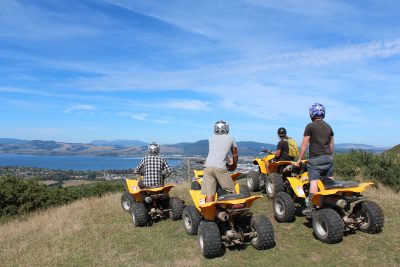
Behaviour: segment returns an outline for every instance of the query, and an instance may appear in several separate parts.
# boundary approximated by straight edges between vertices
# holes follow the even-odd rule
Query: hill
[[[228,250],[224,256],[211,260],[203,259],[199,252],[197,238],[186,234],[181,221],[173,222],[169,220],[157,223],[148,228],[136,228],[132,226],[130,215],[123,212],[120,206],[120,193],[107,195],[101,198],[93,198],[81,200],[68,205],[33,214],[21,221],[13,221],[0,226],[0,261],[2,266],[233,266],[293,266],[294,262],[296,266],[332,266],[400,266],[400,205],[400,195],[384,188],[377,190],[373,189],[368,192],[368,196],[380,204],[385,212],[385,226],[382,233],[374,235],[359,232],[345,236],[343,242],[333,245],[321,243],[312,236],[312,229],[308,228],[304,218],[297,218],[295,222],[290,224],[279,224],[274,221],[271,208],[272,203],[264,198],[255,202],[253,212],[267,215],[273,223],[275,232],[276,247],[265,251],[257,251],[251,245],[239,250]],[[189,184],[185,183],[172,189],[172,195],[182,196],[190,204],[187,191]]]
[[[0,138],[0,154],[20,154],[43,155],[69,155],[100,156],[127,156],[142,157],[146,152],[146,147],[147,143],[139,140],[112,140],[114,141],[98,140],[93,141],[89,144],[79,143],[70,143],[54,141],[30,140],[32,141],[7,138]],[[166,155],[197,156],[206,157],[208,152],[208,140],[200,140],[192,143],[190,142],[161,145],[160,149],[162,154]],[[276,144],[272,144],[249,141],[237,141],[239,156],[257,156],[262,149],[276,150]],[[359,149],[374,152],[380,152],[386,150],[384,149],[362,144],[335,144],[335,153],[345,153],[355,149]]]
[[[398,145],[397,145],[386,151],[384,152],[387,153],[396,154],[400,154],[400,144]]]

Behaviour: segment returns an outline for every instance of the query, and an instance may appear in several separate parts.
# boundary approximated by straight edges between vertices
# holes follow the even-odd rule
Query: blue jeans
[[[317,180],[322,178],[323,177],[332,177],[333,173],[333,156],[331,155],[322,155],[313,158],[309,158],[307,163],[308,175],[310,181],[313,180]]]

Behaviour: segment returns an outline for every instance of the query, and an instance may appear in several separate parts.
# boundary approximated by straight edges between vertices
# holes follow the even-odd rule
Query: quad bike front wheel
[[[125,191],[122,195],[121,198],[121,205],[124,211],[126,212],[130,212],[131,205],[134,203],[135,203],[135,199],[133,197],[130,193]]]
[[[255,171],[249,171],[247,174],[246,181],[247,185],[251,191],[255,192],[259,190],[259,186],[260,182],[259,179],[260,173]]]
[[[182,212],[184,208],[184,203],[180,198],[176,197],[172,197],[169,199],[170,213],[170,218],[174,221],[182,219]]]
[[[327,209],[322,209],[315,212],[312,218],[313,231],[316,238],[325,243],[331,244],[340,242],[342,240],[344,231],[344,224],[343,220],[340,216],[336,211],[332,209],[326,208]]]
[[[285,187],[284,186],[284,182],[282,178],[282,175],[277,173],[271,173],[267,175],[267,176],[265,184],[266,194],[269,199],[274,199],[278,192],[284,191]]]
[[[374,202],[370,201],[363,201],[356,204],[353,210],[353,214],[354,214],[356,219],[359,223],[358,230],[368,233],[373,234],[381,232],[384,225],[384,215],[382,210],[379,205]]]
[[[252,217],[251,222],[251,228],[254,233],[255,231],[255,235],[256,236],[251,239],[251,245],[258,250],[263,250],[274,247],[275,245],[274,234],[274,230],[272,224],[269,219],[265,216],[261,215],[256,216]]]
[[[133,224],[137,227],[142,227],[148,225],[149,221],[149,218],[147,210],[144,204],[142,203],[133,203],[131,206],[131,210],[132,220]]]
[[[216,223],[214,222],[202,221],[200,225],[198,230],[199,240],[199,244],[202,255],[206,258],[213,258],[217,257],[221,255],[223,250],[221,236],[219,229]]]
[[[197,209],[193,206],[187,206],[183,209],[182,216],[183,222],[186,232],[190,235],[196,235],[198,231],[199,226],[201,222],[201,216]]]
[[[278,192],[273,201],[273,205],[274,217],[278,222],[292,222],[295,220],[296,216],[296,208],[294,203],[290,195],[284,192]]]

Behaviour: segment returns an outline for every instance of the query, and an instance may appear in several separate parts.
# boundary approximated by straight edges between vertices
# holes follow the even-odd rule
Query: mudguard
[[[253,164],[258,166],[260,170],[260,173],[266,174],[267,172],[266,170],[265,163],[262,159],[258,158],[256,158],[253,162]]]
[[[126,179],[126,183],[129,193],[134,197],[137,202],[142,202],[142,192],[164,192],[168,193],[174,186],[175,185],[168,185],[160,187],[154,188],[148,188],[140,189],[138,185],[138,181],[135,179]]]
[[[334,195],[340,192],[347,193],[360,193],[365,191],[367,187],[368,187],[374,184],[374,183],[369,182],[365,183],[360,183],[359,186],[350,188],[338,188],[326,190],[325,189],[323,184],[319,179],[318,184],[319,192],[314,194],[311,200],[314,205],[320,206],[321,197],[323,196],[330,195]]]
[[[290,185],[297,197],[302,198],[306,198],[305,191],[304,193],[303,186],[308,183],[308,179],[307,181],[303,181],[303,180],[296,177],[290,178],[292,177],[287,177],[288,182],[289,180]]]
[[[216,208],[218,204],[225,204],[229,205],[238,204],[245,204],[245,208],[250,208],[253,202],[258,199],[262,198],[263,197],[259,195],[246,198],[230,200],[226,200],[211,202],[207,202],[206,204],[205,200],[206,196],[201,194],[201,190],[189,190],[189,192],[191,196],[196,208],[198,209],[200,213],[206,220],[210,220],[210,221],[214,220],[216,212]]]

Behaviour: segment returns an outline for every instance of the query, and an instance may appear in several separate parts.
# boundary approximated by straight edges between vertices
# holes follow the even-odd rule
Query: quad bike
[[[280,161],[273,161],[268,164],[268,171],[266,167],[266,163],[273,159],[276,155],[274,153],[268,150],[263,150],[262,152],[266,153],[266,156],[262,158],[256,158],[253,162],[254,165],[257,166],[257,171],[253,170],[248,172],[246,180],[247,184],[251,191],[257,191],[264,187],[268,198],[273,199],[278,192],[283,191],[285,187],[285,182],[287,185],[287,177],[296,177],[300,175],[306,171],[305,168],[297,168],[293,166],[295,162],[291,161],[284,160]],[[303,164],[301,165],[305,167],[307,165]]]
[[[312,195],[311,203],[316,207],[310,214],[305,214],[307,219],[312,221],[313,232],[316,238],[325,243],[337,243],[341,241],[345,231],[353,231],[358,230],[372,234],[381,232],[384,225],[384,215],[382,210],[379,205],[374,202],[366,200],[361,193],[374,183],[360,183],[353,181],[340,181],[325,177],[318,181],[319,192]],[[275,219],[279,222],[293,222],[296,216],[301,214],[306,207],[306,197],[309,192],[309,186],[308,173],[306,172],[300,176],[287,178],[289,185],[285,191],[278,192],[273,200],[273,209]]]
[[[126,184],[128,191],[123,192],[121,199],[121,204],[124,211],[131,212],[133,224],[140,227],[150,225],[152,222],[170,217],[174,221],[182,219],[182,212],[184,207],[184,203],[179,197],[169,197],[169,192],[175,185],[158,186],[160,185],[143,188],[138,187],[138,180],[132,179],[126,179]]]
[[[275,246],[273,226],[268,218],[263,215],[254,216],[250,211],[253,202],[258,199],[262,198],[262,196],[252,196],[246,197],[240,193],[240,184],[236,182],[235,187],[236,194],[222,194],[222,192],[216,194],[216,202],[205,202],[206,196],[201,195],[201,190],[189,190],[194,206],[190,205],[185,207],[182,213],[182,217],[186,232],[190,235],[198,235],[200,249],[203,256],[207,258],[211,258],[219,256],[223,254],[226,247],[243,246],[250,243],[258,250],[267,249]]]

